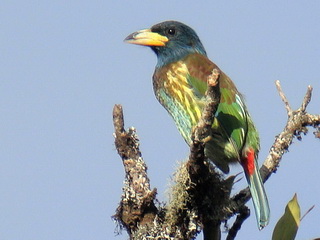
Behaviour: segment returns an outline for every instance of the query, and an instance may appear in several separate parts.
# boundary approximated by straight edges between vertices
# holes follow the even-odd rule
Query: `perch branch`
[[[208,87],[206,93],[206,103],[202,112],[202,115],[193,132],[193,137],[192,135],[193,142],[201,142],[205,143],[208,139],[211,134],[212,125],[214,121],[214,115],[217,109],[218,105],[220,101],[219,78],[220,74],[220,70],[216,69],[213,69],[211,75],[208,76],[207,81],[207,85]]]
[[[190,153],[188,161],[181,166],[176,173],[176,182],[172,189],[172,200],[169,204],[167,214],[168,218],[175,219],[170,225],[180,226],[179,234],[182,239],[194,239],[201,228],[208,229],[204,234],[210,236],[210,239],[220,239],[220,231],[214,231],[218,228],[213,228],[213,226],[220,226],[219,210],[222,208],[221,206],[229,196],[225,188],[224,181],[222,181],[220,175],[206,162],[205,158],[204,149],[206,141],[210,140],[211,129],[214,119],[214,115],[220,100],[219,81],[220,73],[218,69],[214,69],[211,75],[207,78],[208,88],[206,94],[206,101],[202,115],[198,123],[193,130],[191,138],[192,142],[190,145]]]
[[[125,167],[126,177],[123,195],[115,217],[128,232],[131,239],[146,239],[146,236],[164,239],[194,239],[202,226],[210,225],[214,223],[220,228],[220,219],[217,214],[216,206],[224,204],[229,197],[232,184],[227,181],[222,181],[219,174],[211,174],[214,172],[205,161],[204,150],[205,143],[209,138],[215,112],[220,99],[219,82],[220,73],[218,69],[214,69],[207,80],[208,84],[207,99],[202,116],[198,124],[193,131],[191,148],[189,160],[177,171],[176,175],[178,175],[176,184],[173,188],[173,200],[169,203],[164,212],[154,206],[155,191],[150,191],[149,179],[147,178],[146,167],[142,159],[137,138],[133,129],[128,132],[124,131],[122,109],[118,104],[114,108],[115,139],[116,147]],[[150,215],[145,222],[150,223],[146,228],[141,227],[143,221],[146,216],[146,211]],[[214,220],[206,216],[216,216]],[[228,185],[228,191],[224,189],[226,184]],[[212,191],[207,190],[215,186]],[[144,206],[148,206],[148,212]],[[150,220],[154,220],[151,225]],[[214,203],[211,199],[215,199]]]
[[[230,191],[230,185],[226,184],[222,179],[219,172],[215,171],[211,164],[206,161],[204,150],[206,142],[210,141],[213,122],[214,122],[214,116],[220,101],[219,78],[221,70],[213,69],[211,75],[208,76],[207,81],[206,102],[201,117],[192,134],[192,142],[190,146],[190,154],[187,166],[190,178],[193,184],[189,191],[190,198],[192,199],[191,203],[201,221],[204,231],[204,239],[208,239],[212,240],[221,238],[220,228],[222,212],[224,205],[228,200]]]
[[[173,187],[172,199],[165,208],[155,206],[156,189],[151,190],[146,165],[143,160],[139,148],[139,143],[134,127],[125,132],[122,108],[119,104],[114,106],[113,117],[115,132],[115,145],[122,159],[125,171],[125,179],[121,201],[114,217],[128,233],[131,239],[194,239],[202,227],[205,239],[221,239],[220,227],[221,222],[225,222],[232,216],[237,215],[237,219],[229,230],[227,240],[234,239],[242,224],[249,215],[249,210],[244,204],[251,198],[249,188],[242,190],[230,199],[230,193],[235,176],[230,177],[224,180],[214,166],[205,159],[204,149],[206,142],[210,140],[212,124],[214,120],[214,115],[220,100],[219,81],[219,70],[215,68],[207,79],[208,89],[206,93],[206,103],[200,120],[192,133],[192,142],[190,146],[190,153],[188,161],[182,164],[176,173],[176,183]],[[320,115],[307,114],[306,109],[311,99],[312,88],[310,85],[299,109],[292,110],[278,80],[276,85],[287,112],[288,120],[284,129],[276,138],[263,165],[260,169],[261,176],[264,182],[278,169],[282,156],[288,149],[294,137],[301,139],[301,134],[307,134],[307,126],[316,127],[315,136],[320,138]]]

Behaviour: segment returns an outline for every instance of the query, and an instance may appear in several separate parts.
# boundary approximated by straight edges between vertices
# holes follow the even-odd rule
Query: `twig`
[[[306,128],[307,126],[316,128],[317,132],[320,126],[320,115],[314,115],[306,113],[306,109],[311,99],[312,87],[308,85],[308,88],[302,103],[301,107],[296,111],[292,110],[286,97],[284,93],[281,88],[280,81],[276,81],[276,85],[280,96],[285,105],[287,111],[288,119],[286,125],[284,129],[276,138],[270,150],[268,155],[261,168],[260,167],[260,172],[263,182],[266,182],[272,173],[276,172],[279,166],[279,164],[284,153],[288,151],[288,149],[292,142],[294,137],[296,137],[300,140],[301,138],[300,133],[306,133],[307,129]],[[229,205],[231,212],[230,216],[238,212],[241,207],[251,198],[249,188],[245,188],[233,197]],[[315,133],[315,134],[317,138],[317,133]]]
[[[306,212],[307,213],[303,213],[305,214],[300,218],[300,223],[304,218],[305,216],[306,218],[306,214],[307,215],[312,211],[315,206],[314,204],[313,206],[309,208]]]
[[[312,86],[309,85],[303,101],[301,107],[300,106],[301,111],[305,112],[307,107],[307,106],[311,100],[312,92],[313,89]]]
[[[308,85],[308,88],[302,103],[301,107],[295,111],[290,108],[290,110],[288,113],[288,118],[287,123],[283,131],[276,138],[263,165],[270,171],[268,173],[264,172],[264,175],[262,175],[262,179],[265,181],[269,178],[272,173],[276,171],[283,155],[288,149],[291,144],[294,137],[296,137],[300,140],[301,136],[299,134],[303,132],[306,133],[306,126],[317,127],[320,123],[320,115],[312,115],[306,113],[306,109],[311,99],[312,91],[312,87]],[[282,94],[279,95],[285,96],[281,89]],[[278,80],[277,83],[280,87],[280,83]]]
[[[250,209],[246,206],[244,204],[242,208],[241,208],[233,225],[229,230],[228,233],[226,240],[234,240],[239,230],[240,230],[243,223],[250,215]]]
[[[285,105],[285,107],[287,111],[288,115],[292,112],[292,108],[291,108],[287,98],[286,97],[283,91],[282,90],[280,83],[279,79],[278,81],[277,79],[275,83],[280,96]]]

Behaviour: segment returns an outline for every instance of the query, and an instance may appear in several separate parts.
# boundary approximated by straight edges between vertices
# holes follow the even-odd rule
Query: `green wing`
[[[242,97],[234,85],[228,77],[222,72],[220,79],[220,85],[221,99],[216,114],[217,119],[229,138],[235,143],[238,152],[242,149],[245,143],[246,137],[248,130],[248,114],[245,106]]]
[[[239,157],[240,152],[246,143],[248,130],[248,124],[252,124],[250,117],[246,109],[243,98],[229,77],[221,71],[219,79],[221,97],[219,106],[216,112],[216,119],[214,123],[213,128],[218,134],[222,135],[222,140],[231,144],[228,148],[233,148],[233,155],[240,160]],[[189,70],[189,74],[187,77],[189,84],[193,87],[195,96],[203,99],[207,86],[207,78],[211,73],[213,69],[218,67],[204,56],[195,54],[187,57],[186,61]],[[228,150],[232,152],[232,149]]]

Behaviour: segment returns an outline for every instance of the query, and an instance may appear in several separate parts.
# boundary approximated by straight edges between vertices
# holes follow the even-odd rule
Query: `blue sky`
[[[125,1],[9,1],[5,0],[1,2],[0,27],[1,31],[0,44],[0,154],[1,158],[0,177],[0,240],[53,239],[127,239],[126,232],[119,236],[114,235],[115,225],[111,219],[120,198],[124,174],[121,161],[116,152],[113,142],[112,108],[117,102],[124,106],[126,127],[136,126],[141,142],[141,149],[148,166],[152,187],[157,187],[160,200],[166,200],[166,190],[177,162],[184,160],[188,153],[188,149],[178,132],[172,120],[156,100],[153,93],[151,78],[156,62],[154,54],[147,48],[123,43],[123,39],[132,32],[169,19],[182,21],[195,29],[203,43],[211,60],[232,78],[240,90],[246,97],[248,107],[260,133],[261,143],[260,162],[264,159],[275,137],[283,128],[287,118],[284,106],[279,98],[274,83],[278,78],[293,108],[298,108],[309,83],[314,87],[313,99],[308,108],[309,113],[319,113],[320,79],[318,75],[320,60],[320,1],[314,1],[215,1],[204,3],[192,1]],[[253,214],[243,226],[238,239],[270,239],[273,227],[283,212],[287,203],[296,192],[303,212],[315,204],[315,209],[302,221],[298,239],[309,239],[320,236],[318,225],[320,216],[319,163],[319,143],[311,132],[300,142],[295,139],[289,153],[285,154],[279,170],[266,184],[271,208],[271,222],[267,228],[259,233]],[[235,190],[240,189],[246,185],[244,180],[235,186]],[[238,166],[234,171],[242,171]]]

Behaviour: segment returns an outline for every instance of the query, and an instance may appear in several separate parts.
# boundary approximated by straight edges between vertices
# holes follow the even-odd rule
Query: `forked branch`
[[[122,228],[126,229],[131,239],[194,239],[202,228],[206,239],[221,239],[220,229],[221,223],[225,222],[231,217],[237,214],[237,219],[229,231],[227,239],[231,240],[235,238],[242,224],[249,215],[249,211],[245,204],[251,198],[249,189],[245,188],[230,198],[230,193],[235,176],[223,179],[219,172],[205,159],[204,151],[205,143],[210,137],[211,126],[214,120],[214,115],[220,100],[219,83],[219,70],[215,68],[208,78],[208,89],[206,95],[206,104],[201,119],[193,131],[193,141],[190,147],[190,155],[188,161],[182,164],[174,175],[175,184],[172,188],[171,201],[163,207],[156,205],[156,189],[151,190],[146,165],[143,160],[140,152],[138,139],[134,127],[125,132],[122,108],[119,104],[114,106],[113,119],[115,130],[115,145],[122,159],[125,171],[125,179],[122,197],[114,218]],[[301,134],[306,134],[309,126],[315,128],[314,135],[319,138],[320,116],[307,113],[306,109],[311,99],[312,87],[308,87],[307,91],[300,108],[292,110],[278,80],[276,86],[287,111],[288,119],[283,131],[277,135],[266,159],[260,170],[261,176],[264,182],[278,169],[282,156],[288,149],[294,138],[301,139]]]
[[[308,130],[307,127],[311,127],[315,128],[315,136],[319,138],[320,115],[315,115],[307,113],[306,109],[308,105],[311,100],[312,92],[312,87],[308,85],[307,91],[305,95],[301,105],[297,110],[293,110],[290,106],[289,102],[284,93],[280,85],[280,81],[276,81],[276,86],[282,101],[284,102],[285,108],[287,112],[288,117],[286,125],[283,130],[280,134],[276,136],[275,140],[269,151],[269,153],[262,166],[260,169],[260,172],[263,182],[266,182],[271,175],[277,171],[280,162],[282,158],[283,154],[287,152],[295,136],[299,140],[301,140],[301,134],[307,134]],[[251,197],[250,193],[249,188],[245,188],[233,197],[230,203],[230,207],[232,214],[237,213],[241,208]]]

